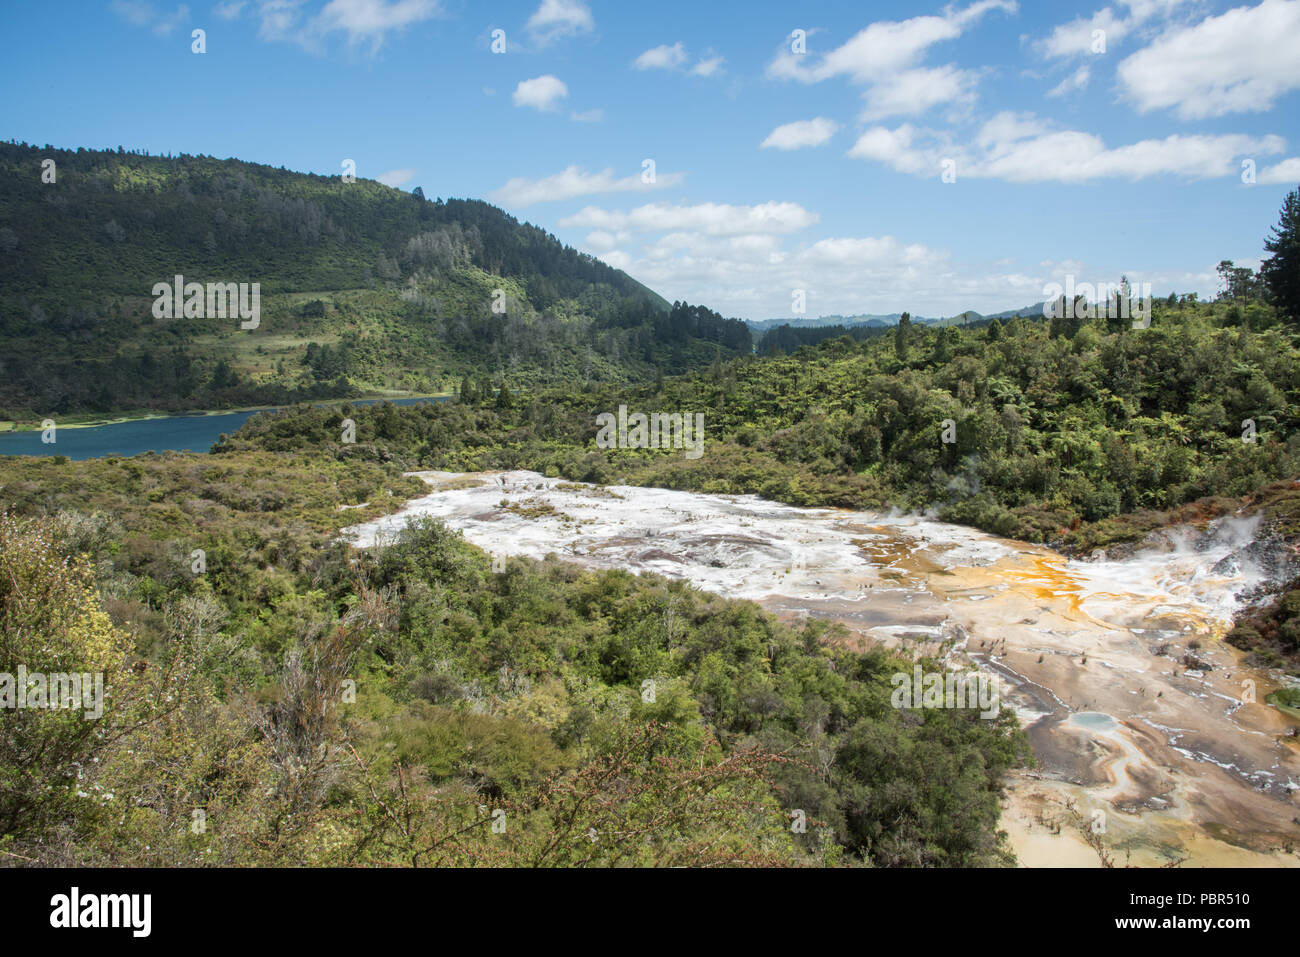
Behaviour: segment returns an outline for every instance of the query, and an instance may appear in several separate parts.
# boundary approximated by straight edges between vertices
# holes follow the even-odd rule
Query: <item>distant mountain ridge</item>
[[[860,326],[881,327],[896,326],[901,317],[902,312],[886,314],[866,314],[847,316],[835,314],[812,319],[800,317],[787,319],[747,320],[749,327],[756,332],[763,333],[782,326],[794,328],[814,328],[828,326],[856,327]],[[1006,320],[1018,315],[1024,318],[1042,317],[1044,302],[1039,303],[1018,309],[1009,309],[997,313],[983,314],[970,310],[948,317],[928,317],[911,314],[910,318],[913,323],[932,325],[969,324],[993,319]]]
[[[860,341],[888,334],[898,325],[902,314],[827,316],[812,320],[802,318],[791,321],[776,319],[749,324],[755,339],[755,350],[761,355],[789,354],[805,346],[815,346],[827,340],[845,337]],[[1033,306],[984,315],[971,310],[951,317],[939,318],[914,316],[909,318],[915,325],[939,328],[955,326],[978,327],[987,325],[995,319],[1004,320],[1018,315],[1030,320],[1043,318],[1043,303]]]

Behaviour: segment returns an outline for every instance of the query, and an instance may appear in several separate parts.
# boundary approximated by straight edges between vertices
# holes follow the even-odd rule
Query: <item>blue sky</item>
[[[1115,282],[1122,273],[1154,290],[1214,294],[1218,260],[1256,265],[1284,194],[1300,182],[1300,0],[1270,0],[1241,6],[1192,0],[911,3],[539,0],[250,0],[215,3],[116,0],[9,6],[0,40],[0,137],[43,144],[203,153],[334,175],[352,158],[360,175],[435,196],[482,197],[631,273],[670,299],[687,299],[745,319],[790,316],[800,289],[808,316],[909,311],[926,316],[1018,307],[1039,301],[1048,282]],[[205,30],[206,53],[192,53],[194,29]]]

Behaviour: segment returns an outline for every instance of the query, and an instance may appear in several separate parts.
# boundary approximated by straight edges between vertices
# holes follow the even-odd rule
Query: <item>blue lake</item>
[[[63,455],[70,459],[77,460],[113,455],[128,457],[151,451],[185,451],[206,453],[222,433],[233,434],[258,410],[211,415],[173,416],[83,428],[61,428],[56,431],[56,442],[48,444],[42,442],[42,432],[35,431],[0,434],[0,454],[42,456]],[[408,405],[426,402],[445,401],[446,397],[390,399],[393,405]],[[383,400],[351,400],[353,406],[373,404]],[[322,406],[338,406],[350,400],[337,400],[318,404]]]

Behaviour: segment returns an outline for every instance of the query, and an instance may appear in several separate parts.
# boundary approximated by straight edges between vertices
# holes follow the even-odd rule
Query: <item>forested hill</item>
[[[482,201],[427,199],[368,180],[297,173],[258,164],[200,156],[151,156],[123,151],[66,150],[0,143],[0,331],[7,345],[0,359],[0,418],[136,408],[202,408],[387,391],[439,391],[468,375],[518,387],[568,380],[628,381],[679,372],[751,349],[745,325],[699,309],[672,313],[667,302],[629,276]],[[190,283],[260,283],[261,317],[256,330],[224,318],[155,319],[153,286],[180,274]]]

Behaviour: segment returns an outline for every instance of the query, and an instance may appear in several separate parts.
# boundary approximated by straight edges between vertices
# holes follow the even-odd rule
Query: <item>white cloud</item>
[[[714,236],[691,232],[675,232],[664,236],[648,248],[652,255],[660,257],[682,251],[697,253],[744,255],[770,257],[781,253],[781,240],[775,235],[764,233],[751,233],[729,236]]]
[[[1049,97],[1060,97],[1072,92],[1085,89],[1090,81],[1091,75],[1090,67],[1085,64],[1077,69],[1046,94]]]
[[[919,175],[938,173],[942,151],[932,148],[923,150],[912,146],[918,131],[910,124],[904,124],[893,131],[880,126],[869,129],[862,134],[847,154],[852,157],[882,162],[899,171]]]
[[[1167,16],[1189,0],[1122,0],[1125,6],[1129,7],[1131,14],[1137,21],[1142,22],[1156,15]]]
[[[387,33],[436,16],[439,8],[435,0],[330,0],[313,21],[313,29],[325,34],[336,31],[346,32],[351,43],[367,39],[377,48]]]
[[[227,2],[220,3],[215,6],[213,11],[216,16],[222,19],[231,20],[238,18],[247,4],[247,0],[227,0]]]
[[[632,67],[639,70],[660,69],[673,71],[681,69],[690,59],[683,43],[679,41],[671,45],[665,44],[648,49],[639,55],[633,62]],[[705,77],[717,76],[725,62],[725,58],[713,55],[710,50],[708,55],[699,59],[688,71],[690,75]]]
[[[162,35],[168,35],[179,26],[186,24],[190,17],[189,7],[183,4],[178,6],[171,16],[160,20],[153,27],[155,33]]]
[[[1269,109],[1278,97],[1300,87],[1300,57],[1296,51],[1300,28],[1300,0],[1265,0],[1256,7],[1237,7],[1219,16],[1210,16],[1195,26],[1171,28],[1149,46],[1126,58],[1119,66],[1118,75],[1126,97],[1142,112],[1165,108],[1174,109],[1181,119],[1215,117],[1236,112],[1257,112]]]
[[[1088,17],[1078,17],[1067,23],[1056,26],[1048,37],[1034,42],[1038,52],[1048,58],[1065,58],[1093,55],[1110,49],[1135,33],[1148,33],[1154,23],[1167,20],[1181,7],[1196,5],[1196,0],[1120,0],[1120,5],[1128,8],[1128,14],[1116,13],[1110,6],[1104,7]],[[1098,29],[1104,33],[1105,50],[1095,50]]]
[[[1257,174],[1257,182],[1264,185],[1285,184],[1300,184],[1300,158],[1289,158],[1262,170]]]
[[[1126,272],[1133,281],[1151,282],[1154,290],[1212,293],[1217,281],[1212,270],[1163,274],[1144,270],[1139,262],[1095,264],[1067,260],[1045,261],[1025,269],[1008,259],[953,263],[949,251],[889,235],[828,237],[807,245],[786,248],[783,238],[764,233],[719,237],[693,232],[672,233],[641,249],[628,247],[629,236],[597,231],[584,246],[610,265],[625,270],[669,299],[705,303],[725,315],[756,319],[790,317],[794,290],[805,292],[807,316],[893,313],[906,309],[919,316],[952,316],[965,309],[989,312],[1030,306],[1042,300],[1044,285],[1071,273],[1080,281],[1115,281]]]
[[[1152,282],[1154,289],[1212,292],[1215,281],[1212,271],[1163,275],[1142,270],[1142,262],[1090,263],[1061,258],[1023,265],[1013,258],[955,263],[947,250],[891,235],[828,236],[801,242],[787,230],[751,228],[757,220],[746,211],[760,208],[708,205],[687,207],[644,207],[619,214],[590,208],[559,225],[592,227],[582,247],[635,277],[670,299],[705,303],[725,315],[762,319],[791,316],[793,291],[805,292],[808,316],[897,312],[906,309],[920,316],[950,316],[967,309],[989,312],[1032,306],[1043,298],[1043,286],[1070,273],[1082,281],[1116,280],[1125,272],[1135,281]],[[1024,118],[1008,117],[991,133],[1041,128]]]
[[[1190,0],[1120,0],[1128,9],[1128,15],[1118,14],[1108,6],[1097,11],[1089,17],[1079,17],[1067,23],[1059,25],[1044,39],[1036,41],[1034,45],[1042,57],[1062,59],[1106,53],[1136,32],[1149,32],[1153,21],[1166,19]]]
[[[1068,274],[1081,275],[1087,271],[1086,262],[1071,259],[1059,260],[1045,259],[1037,263],[1040,267],[1049,271],[1048,275],[1054,277],[1063,277]]]
[[[1108,178],[1141,179],[1159,175],[1171,175],[1193,179],[1237,175],[1239,157],[1282,153],[1285,141],[1276,136],[1255,137],[1237,134],[1209,135],[1176,135],[1110,148],[1095,134],[1073,130],[1053,131],[1033,117],[1003,112],[985,124],[970,147],[954,144],[950,137],[905,124],[893,130],[878,126],[863,133],[848,155],[877,161],[909,174],[938,176],[944,159],[955,160],[957,177],[986,178],[1017,182],[1051,182],[1076,183]]]
[[[689,72],[693,75],[705,77],[710,77],[715,75],[721,68],[726,59],[720,56],[714,56],[699,60]]]
[[[526,28],[542,46],[560,38],[590,32],[595,28],[594,19],[587,5],[579,0],[544,0],[527,22]]]
[[[874,85],[864,94],[867,104],[861,116],[863,122],[897,115],[914,115],[940,104],[958,105],[971,102],[973,95],[972,91],[978,77],[974,71],[961,70],[950,66],[902,71]]]
[[[760,145],[761,148],[773,148],[783,150],[791,150],[822,145],[828,141],[840,127],[837,123],[827,118],[818,117],[814,119],[794,122],[776,127]]]
[[[120,17],[135,26],[142,27],[149,26],[157,35],[168,35],[189,17],[189,7],[181,3],[170,15],[165,16],[156,11],[151,5],[141,0],[111,0],[110,9]]]
[[[586,123],[592,123],[601,122],[604,118],[604,110],[599,108],[595,108],[590,110],[582,112],[571,112],[570,118],[573,122]]]
[[[408,182],[415,176],[418,171],[412,168],[405,168],[392,170],[382,173],[374,178],[379,182],[390,187],[399,188]]]
[[[589,249],[599,253],[606,253],[615,250],[620,243],[628,241],[629,234],[625,233],[614,234],[607,231],[598,230],[593,232],[586,237],[585,244]]]
[[[879,238],[833,238],[817,241],[800,255],[806,261],[845,266],[863,265],[883,261],[925,264],[933,259],[933,251],[921,244],[900,244],[892,235]]]
[[[918,64],[934,45],[957,38],[991,11],[1014,13],[1019,9],[1015,0],[980,0],[960,10],[950,5],[939,15],[918,16],[902,21],[873,22],[840,46],[818,57],[810,53],[798,54],[785,47],[767,67],[767,75],[812,84],[840,76],[868,87],[864,94],[866,104],[861,119],[868,121],[899,115],[917,115],[939,104],[966,105],[973,101],[978,72],[952,66],[922,67]]]
[[[687,55],[683,44],[679,41],[671,46],[662,45],[646,50],[636,58],[633,65],[638,70],[656,69],[676,69],[686,62]]]
[[[330,0],[312,22],[309,31],[323,35],[340,31],[347,34],[348,43],[357,43],[369,39],[371,50],[380,48],[387,33],[438,16],[438,0],[366,0]]]
[[[1117,16],[1107,7],[1086,18],[1081,17],[1062,25],[1058,25],[1046,39],[1038,42],[1037,46],[1040,53],[1046,57],[1059,58],[1088,55],[1093,55],[1096,31],[1101,31],[1107,49],[1123,40],[1134,24],[1132,20]]]
[[[1049,131],[1049,127],[1031,113],[1020,114],[1010,111],[1005,111],[996,115],[982,125],[977,133],[976,142],[980,146],[986,148],[995,148],[1004,143],[1017,140],[1021,140],[1041,135]]]
[[[300,17],[301,0],[260,0],[257,13],[260,22],[259,29],[259,38],[266,41],[278,41],[289,40],[303,42],[303,36],[296,31]]]
[[[676,186],[684,181],[685,173],[658,173],[652,183],[644,183],[640,173],[618,179],[611,168],[598,173],[588,173],[576,166],[570,166],[560,173],[537,179],[513,178],[491,195],[492,201],[518,208],[541,202],[560,201],[587,195],[620,192],[643,192]]]
[[[662,204],[649,204],[627,211],[613,211],[595,207],[586,207],[574,215],[560,221],[560,226],[639,232],[697,231],[712,236],[793,232],[807,227],[819,221],[819,216],[796,203],[784,202],[770,202],[751,206],[739,206],[710,203],[689,206]]]
[[[599,231],[588,237],[586,247],[612,266],[624,269],[671,299],[707,303],[724,314],[754,318],[790,316],[793,290],[806,292],[808,315],[915,308],[916,288],[944,291],[927,295],[947,295],[951,275],[946,252],[890,237],[832,237],[795,249],[784,249],[781,238],[769,233],[741,233],[724,237],[687,229],[672,233],[634,252],[622,246],[630,238]],[[990,277],[983,271],[974,282],[990,283]]]
[[[976,173],[1017,182],[1051,181],[1080,182],[1102,178],[1141,179],[1156,175],[1173,175],[1192,178],[1202,178],[1228,175],[1237,172],[1236,157],[1262,147],[1259,139],[1243,136],[1188,136],[1172,135],[1163,139],[1150,139],[1110,149],[1094,134],[1065,130],[1015,144],[1004,153],[988,157]]]
[[[633,267],[634,261],[632,257],[627,253],[620,250],[613,250],[600,256],[601,259],[614,268],[626,271]]]
[[[377,52],[389,33],[438,16],[441,10],[438,0],[331,0],[314,16],[303,19],[304,0],[260,0],[256,11],[260,21],[258,37],[265,41],[288,41],[312,50],[318,49],[326,36],[338,32],[345,33],[351,45],[369,40],[371,52]]]
[[[841,46],[827,53],[810,66],[805,63],[815,59],[811,54],[796,54],[786,48],[769,64],[767,71],[770,76],[814,83],[838,76],[845,76],[861,83],[879,82],[916,65],[932,45],[958,37],[986,13],[992,10],[1014,13],[1018,8],[1014,0],[981,0],[960,11],[950,7],[940,16],[919,16],[903,21],[883,21],[870,24]]]
[[[516,106],[527,106],[542,111],[553,110],[560,99],[567,97],[569,88],[554,75],[546,74],[539,77],[519,82],[513,95],[513,101]]]
[[[152,8],[148,4],[131,0],[112,0],[110,7],[115,14],[136,26],[145,26],[152,22],[156,15]]]

